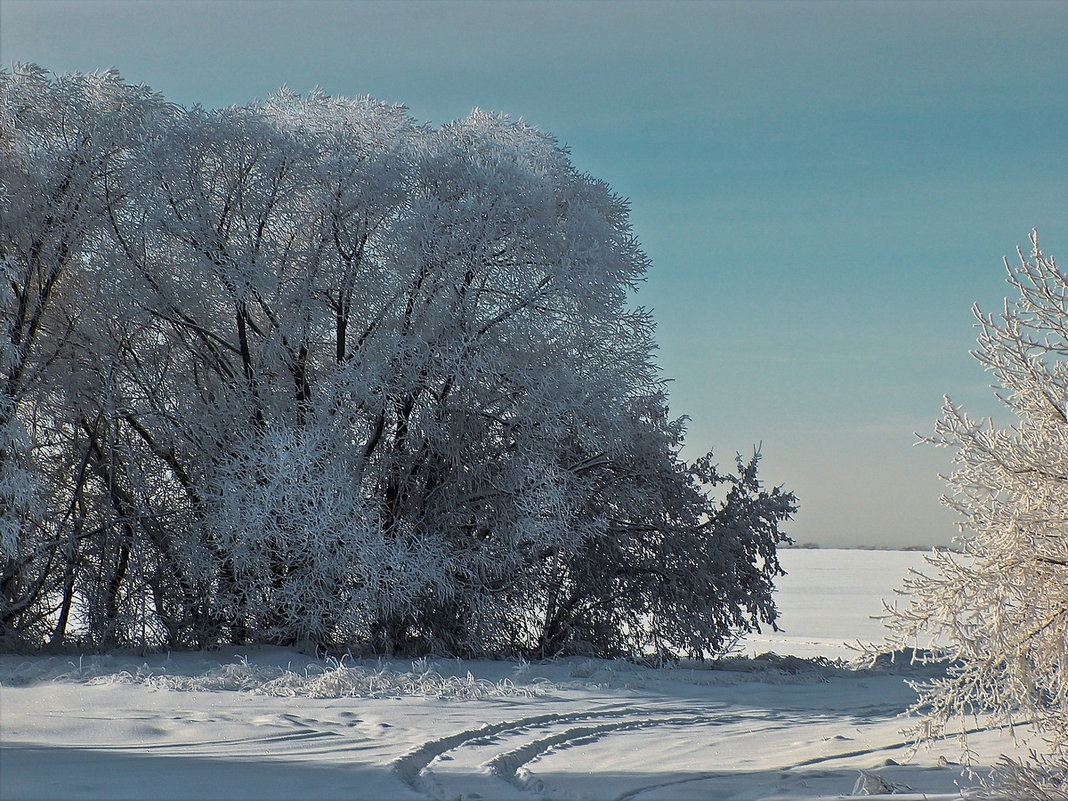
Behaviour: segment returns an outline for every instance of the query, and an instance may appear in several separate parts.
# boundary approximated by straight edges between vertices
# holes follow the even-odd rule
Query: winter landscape
[[[1064,242],[1067,5],[1048,3],[751,3],[537,2],[0,0],[0,692],[0,801],[284,799],[478,801],[807,801],[891,796],[907,801],[1068,801],[1068,276],[1044,248]]]
[[[961,772],[962,744],[954,739],[911,752],[902,731],[909,723],[901,714],[917,697],[906,682],[932,676],[937,670],[882,660],[869,670],[850,669],[830,661],[856,657],[855,645],[882,637],[877,615],[907,570],[923,566],[923,554],[891,551],[791,550],[782,556],[789,575],[781,579],[782,634],[751,635],[738,646],[739,657],[708,664],[685,663],[657,669],[624,662],[573,657],[541,663],[449,660],[321,660],[287,649],[224,649],[219,653],[0,658],[3,748],[0,752],[0,798],[17,799],[544,799],[707,799],[711,801],[792,801],[865,797],[892,792],[903,801],[958,799],[1003,752],[1019,751],[1008,732],[987,729],[979,719],[966,722],[973,776]],[[764,655],[769,650],[806,659]]]

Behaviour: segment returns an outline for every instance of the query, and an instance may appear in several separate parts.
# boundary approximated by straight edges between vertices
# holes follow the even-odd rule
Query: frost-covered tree
[[[962,516],[961,552],[941,551],[928,559],[933,569],[909,579],[905,588],[911,603],[889,618],[897,646],[931,638],[950,644],[943,658],[951,663],[946,678],[925,685],[917,710],[925,715],[916,733],[927,736],[943,735],[950,721],[980,711],[992,712],[1004,723],[1029,721],[1048,738],[1055,760],[1034,771],[1010,763],[1002,775],[1011,789],[993,790],[999,798],[1063,798],[1068,791],[1064,748],[1068,745],[1068,451],[1068,277],[1039,248],[1037,233],[1031,232],[1031,254],[1020,253],[1019,264],[1006,263],[1010,282],[1019,294],[997,317],[974,310],[981,330],[976,358],[996,377],[999,398],[1016,416],[1015,424],[1005,429],[973,418],[947,397],[932,443],[955,449],[955,471],[947,479],[949,492],[943,501]]]
[[[110,265],[100,256],[110,215],[124,203],[124,174],[133,149],[142,143],[148,130],[167,109],[160,98],[142,87],[128,86],[113,72],[52,78],[40,68],[24,66],[0,75],[0,273],[0,453],[0,636],[13,631],[39,638],[54,624],[60,633],[67,624],[75,592],[77,565],[83,554],[94,550],[95,587],[118,591],[129,553],[113,522],[98,517],[88,486],[101,478],[94,468],[102,466],[107,376],[113,365],[107,352],[95,348],[105,337],[89,320],[100,302],[110,303],[97,280],[108,275]]]
[[[433,651],[460,654],[699,654],[717,651],[734,632],[775,620],[771,583],[780,570],[774,553],[795,498],[756,480],[756,459],[722,475],[707,459],[690,466],[680,458],[684,423],[669,418],[663,380],[654,365],[651,317],[629,302],[649,266],[629,226],[627,204],[604,184],[574,169],[564,147],[530,126],[484,112],[436,129],[416,125],[401,106],[284,92],[261,103],[215,111],[169,107],[144,90],[124,86],[123,100],[92,112],[127,138],[82,136],[107,145],[107,158],[90,179],[92,201],[69,224],[88,243],[66,267],[70,306],[57,306],[55,371],[26,382],[26,398],[0,442],[7,450],[4,514],[31,532],[26,542],[73,544],[69,557],[41,562],[53,588],[36,593],[36,612],[60,640],[72,633],[93,646],[146,641],[177,647],[249,642],[361,644],[378,651]],[[51,467],[70,513],[31,515],[36,496],[25,465],[35,460]],[[2,78],[8,92],[32,75],[38,93],[64,99],[83,78],[52,81],[41,71],[21,68]],[[35,151],[20,143],[26,123],[12,116],[16,152],[33,172]]]

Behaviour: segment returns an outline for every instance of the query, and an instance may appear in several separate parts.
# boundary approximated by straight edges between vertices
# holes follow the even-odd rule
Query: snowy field
[[[747,655],[771,652],[801,656],[855,659],[860,643],[878,643],[884,639],[884,627],[878,617],[885,614],[884,601],[892,604],[901,598],[897,592],[909,570],[923,570],[926,566],[923,553],[898,551],[832,550],[793,549],[780,552],[781,560],[788,574],[776,580],[780,632],[765,631],[747,638],[740,649]]]
[[[922,677],[924,670],[899,663],[864,671],[847,670],[827,662],[767,657],[730,659],[716,667],[687,665],[661,670],[574,657],[544,665],[458,661],[328,662],[282,649],[236,649],[212,654],[44,658],[0,657],[0,800],[28,799],[310,799],[485,799],[788,801],[860,798],[891,791],[903,801],[955,799],[978,779],[961,774],[959,744],[952,742],[910,755],[901,735],[902,713],[914,696],[905,679]],[[805,657],[850,655],[849,644],[881,637],[875,615],[907,569],[923,563],[916,553],[792,549],[782,555],[789,576],[779,583],[783,633],[758,634],[738,646],[749,657],[768,650]],[[974,721],[969,743],[979,772],[1014,746],[1006,733],[984,730]]]

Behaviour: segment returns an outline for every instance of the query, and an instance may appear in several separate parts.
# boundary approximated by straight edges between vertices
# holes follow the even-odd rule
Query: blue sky
[[[416,118],[440,124],[480,108],[510,113],[554,134],[572,149],[573,161],[631,199],[633,226],[654,264],[638,302],[655,310],[663,371],[672,379],[672,409],[691,418],[688,451],[692,456],[714,447],[724,462],[762,442],[764,479],[796,491],[802,508],[789,530],[797,540],[829,544],[945,543],[955,534],[954,517],[937,503],[950,452],[914,444],[916,432],[930,432],[945,393],[981,414],[1010,422],[993,402],[986,373],[967,356],[975,337],[970,305],[996,312],[1008,290],[1001,262],[1037,226],[1046,250],[1068,261],[1068,2],[667,2],[519,2],[254,0],[0,0],[0,62],[32,61],[58,73],[116,67],[131,82],[148,84],[175,102],[213,107],[245,103],[286,85],[300,92],[319,85],[333,95],[369,95],[407,105]]]

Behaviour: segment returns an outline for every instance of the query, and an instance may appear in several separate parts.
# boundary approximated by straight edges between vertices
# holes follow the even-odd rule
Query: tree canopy
[[[222,643],[266,642],[457,654],[701,654],[719,651],[736,633],[776,620],[771,594],[783,524],[796,509],[794,495],[757,481],[757,455],[722,473],[710,459],[682,460],[684,420],[670,418],[664,381],[654,363],[653,319],[630,301],[649,265],[630,227],[627,203],[602,182],[576,170],[557,140],[523,123],[483,111],[439,128],[416,124],[405,109],[376,101],[284,92],[258,103],[214,111],[176,106],[113,73],[55,76],[30,65],[0,73],[0,331],[0,638],[10,644],[213,646]]]

